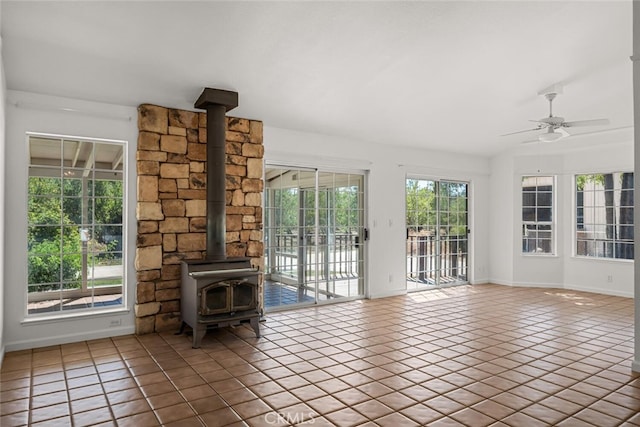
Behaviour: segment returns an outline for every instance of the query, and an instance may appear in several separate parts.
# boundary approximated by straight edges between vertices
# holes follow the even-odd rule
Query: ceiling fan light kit
[[[556,141],[564,136],[564,135],[559,132],[554,132],[552,127],[548,127],[549,131],[538,136],[538,140],[541,142],[552,142]]]

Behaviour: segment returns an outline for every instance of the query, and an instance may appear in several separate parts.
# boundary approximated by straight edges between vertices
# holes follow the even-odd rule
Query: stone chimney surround
[[[168,108],[147,104],[138,107],[137,188],[137,241],[135,258],[136,278],[136,299],[135,303],[136,333],[141,334],[179,329],[181,321],[180,310],[180,261],[192,259],[204,259],[206,250],[206,113]],[[262,214],[263,166],[263,141],[262,122],[242,118],[226,117],[226,252],[228,257],[250,257],[253,265],[263,269]]]

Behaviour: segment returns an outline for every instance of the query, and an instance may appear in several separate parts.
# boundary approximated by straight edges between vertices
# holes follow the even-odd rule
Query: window
[[[125,195],[124,176],[125,144],[121,142],[100,141],[29,134],[28,225],[27,235],[28,253],[27,314],[32,315],[119,306],[123,306],[123,258],[124,240],[123,219]]]
[[[634,259],[634,245],[633,214],[634,196],[633,191],[634,181],[633,172],[575,175],[576,195],[576,255],[581,256],[618,259]]]
[[[554,176],[523,176],[522,181],[522,252],[528,254],[553,254],[554,250],[553,207],[553,200]]]

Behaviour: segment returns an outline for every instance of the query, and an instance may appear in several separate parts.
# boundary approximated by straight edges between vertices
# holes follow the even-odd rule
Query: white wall
[[[546,174],[557,175],[555,193],[556,208],[555,213],[557,224],[565,224],[564,217],[571,199],[571,192],[565,197],[565,178],[562,174],[562,156],[551,154],[546,155],[534,154],[513,157],[513,179],[506,182],[511,183],[512,199],[510,214],[513,233],[513,240],[512,245],[508,247],[512,251],[513,275],[512,284],[524,286],[533,286],[564,287],[563,268],[564,241],[562,232],[567,226],[557,226],[558,236],[556,243],[556,256],[540,256],[522,255],[521,250],[521,221],[522,213],[521,176],[526,175]]]
[[[574,202],[573,176],[580,173],[615,172],[632,171],[634,166],[633,159],[633,132],[629,129],[614,132],[595,134],[591,136],[577,137],[552,144],[533,144],[493,158],[491,162],[491,186],[492,206],[504,206],[510,208],[498,212],[491,222],[491,282],[519,286],[549,287],[588,291],[629,297],[633,297],[633,262],[622,260],[607,260],[574,256]],[[531,256],[521,254],[521,176],[538,174],[557,175],[555,204],[557,247],[555,256]]]
[[[367,225],[372,233],[368,248],[368,296],[375,297],[403,294],[406,290],[404,189],[406,176],[469,181],[471,200],[471,259],[470,282],[475,283],[491,282],[510,285],[556,287],[627,296],[633,296],[633,266],[632,262],[577,258],[573,256],[573,198],[572,177],[574,173],[624,171],[633,169],[633,148],[630,133],[608,136],[613,141],[606,145],[595,143],[528,147],[500,155],[490,160],[472,156],[379,145],[348,139],[264,126],[265,159],[269,162],[299,166],[313,166],[338,171],[364,170],[368,173]],[[134,286],[129,286],[128,311],[84,318],[40,323],[24,322],[26,270],[26,197],[27,157],[25,132],[29,131],[128,140],[129,144],[128,250],[131,256],[135,249],[135,142],[137,138],[136,111],[131,108],[19,92],[8,91],[6,106],[7,132],[6,158],[12,160],[5,165],[6,197],[11,208],[5,211],[5,245],[13,249],[4,253],[4,263],[13,267],[3,272],[1,280],[5,283],[1,343],[11,350],[134,332],[134,319],[130,309],[134,298]],[[520,254],[520,178],[523,174],[557,174],[557,254],[551,257],[531,257]],[[127,269],[128,280],[135,282],[135,272],[131,262]],[[120,319],[121,327],[109,327],[111,321]],[[78,112],[64,112],[59,108],[72,108]]]
[[[379,297],[406,293],[405,214],[405,177],[410,176],[469,181],[471,201],[471,259],[470,280],[473,284],[491,282],[512,285],[531,285],[585,290],[625,296],[633,296],[633,264],[629,262],[577,258],[572,256],[573,234],[573,199],[572,177],[574,173],[624,171],[633,169],[633,146],[631,132],[607,135],[607,145],[602,145],[602,139],[582,139],[577,143],[526,147],[489,159],[463,155],[381,145],[355,140],[275,128],[267,125],[264,130],[265,158],[268,162],[297,166],[312,166],[337,171],[366,171],[368,176],[367,225],[372,232],[368,247],[368,297]],[[37,323],[25,322],[26,244],[26,202],[27,154],[25,132],[31,131],[125,140],[129,141],[128,208],[128,250],[130,258],[135,250],[135,151],[137,135],[136,110],[132,108],[12,91],[6,93],[6,146],[0,133],[0,151],[5,148],[7,161],[2,174],[6,196],[0,198],[11,209],[0,211],[4,216],[4,240],[7,250],[0,262],[12,266],[0,277],[0,299],[4,295],[3,317],[0,321],[0,344],[11,350],[131,333],[135,330],[132,309],[135,287],[130,285],[126,311],[110,314]],[[557,175],[557,255],[552,257],[527,257],[520,254],[520,176],[536,173]],[[135,272],[131,261],[126,269],[127,279],[135,283]],[[121,327],[110,328],[111,320],[121,320]],[[60,108],[70,108],[77,112],[65,112]],[[613,283],[606,282],[608,276],[613,276]]]
[[[405,177],[418,176],[471,181],[471,209],[473,221],[470,225],[472,232],[470,237],[473,257],[471,261],[470,279],[472,283],[487,282],[489,267],[488,238],[489,234],[489,164],[488,159],[464,155],[378,145],[350,139],[300,132],[264,126],[265,161],[294,166],[312,166],[334,170],[368,170],[368,212],[367,225],[370,230],[370,238],[368,246],[368,297],[380,297],[406,293],[405,204]]]
[[[567,288],[629,297],[633,297],[634,271],[634,261],[593,260],[583,258],[569,257],[564,262],[564,283]],[[602,145],[586,151],[577,152],[564,157],[565,182],[564,189],[567,195],[567,201],[573,201],[572,176],[577,173],[583,173],[593,171],[599,172],[628,171],[634,171],[634,158],[633,137],[631,131],[629,137],[625,142]],[[568,254],[573,250],[573,234],[564,233],[564,244]],[[564,223],[573,230],[574,214],[572,210],[565,214]],[[608,276],[612,277],[612,281],[608,283]]]
[[[5,109],[6,85],[2,55],[2,40],[0,37],[0,243],[0,308],[4,308],[4,264],[5,242],[5,182],[5,163],[7,158],[5,155]],[[5,351],[4,322],[3,315],[0,313],[0,364],[1,366]]]
[[[637,2],[633,2],[633,55],[631,58],[633,62],[634,126],[636,129],[640,129],[640,67],[639,63],[640,59],[640,4]],[[640,372],[640,251],[635,251],[634,280],[634,293],[635,297],[634,302],[634,357],[632,363],[632,369],[636,372]],[[634,134],[634,145],[635,149],[634,156],[634,188],[640,188],[640,132]],[[636,197],[634,201],[634,224],[640,224],[640,198]],[[634,245],[640,246],[640,234],[636,231],[634,238]],[[638,230],[637,226],[633,229]]]
[[[513,260],[514,254],[512,242],[513,236],[514,218],[513,207],[514,203],[513,186],[510,178],[513,174],[513,163],[510,155],[502,155],[491,159],[490,191],[489,202],[490,207],[489,238],[489,256],[490,260],[489,271],[489,279],[492,283],[501,284],[511,284],[513,280]]]
[[[406,293],[405,216],[405,179],[407,175],[470,181],[471,187],[471,251],[475,256],[471,261],[470,279],[472,283],[487,282],[489,269],[488,237],[489,233],[489,166],[488,159],[405,148],[396,148],[314,134],[267,127],[265,131],[265,158],[269,161],[299,166],[315,166],[336,170],[363,170],[368,172],[368,225],[372,233],[368,249],[368,296],[377,297]],[[135,332],[132,309],[135,287],[130,285],[126,311],[101,315],[44,322],[24,322],[26,299],[26,222],[27,154],[25,133],[29,131],[124,140],[129,141],[128,212],[127,248],[131,257],[135,250],[135,151],[137,135],[136,112],[133,108],[109,105],[15,91],[9,91],[7,97],[7,158],[6,177],[8,182],[6,200],[10,201],[11,209],[6,212],[6,244],[13,249],[5,253],[5,263],[13,267],[2,275],[6,284],[4,311],[5,332],[3,337],[8,351]],[[129,282],[135,282],[133,263],[129,262],[126,272]],[[109,327],[112,320],[121,320],[121,327]],[[65,112],[62,108],[73,109],[77,112]]]
[[[135,108],[118,106],[12,91],[8,91],[6,102],[6,168],[5,172],[7,209],[5,213],[5,244],[8,249],[4,255],[4,264],[12,267],[3,272],[4,288],[4,333],[3,338],[7,351],[124,334],[134,333],[133,307],[136,277],[132,262],[135,251],[136,222],[135,218],[136,180],[135,154],[137,142],[137,112]],[[128,284],[127,307],[104,314],[44,321],[25,322],[27,270],[26,256],[27,250],[26,236],[27,224],[27,172],[28,158],[25,132],[37,132],[128,141],[127,212],[127,258],[129,262],[125,269],[126,280]],[[110,327],[113,321],[120,322],[120,326]]]

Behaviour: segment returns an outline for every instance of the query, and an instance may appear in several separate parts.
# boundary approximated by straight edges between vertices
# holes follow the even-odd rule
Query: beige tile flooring
[[[316,426],[487,426],[591,426],[640,425],[640,377],[630,372],[633,344],[633,299],[553,289],[515,288],[493,285],[476,285],[425,291],[404,296],[320,306],[270,314],[261,326],[263,335],[259,340],[247,326],[208,332],[201,349],[192,349],[190,337],[165,334],[119,337],[9,353],[5,357],[0,378],[1,426],[72,426],[101,425],[138,426],[267,426],[305,423]]]

